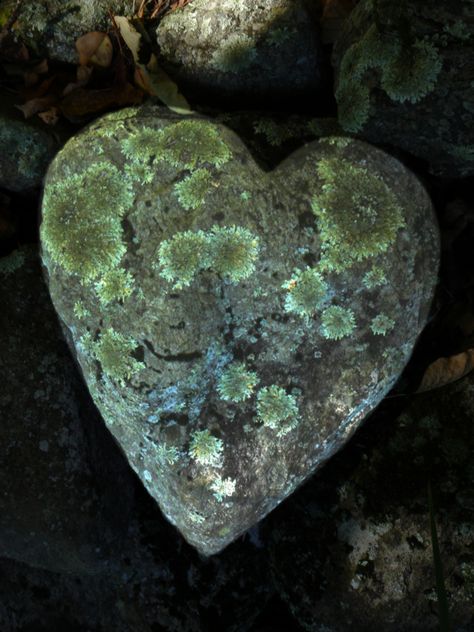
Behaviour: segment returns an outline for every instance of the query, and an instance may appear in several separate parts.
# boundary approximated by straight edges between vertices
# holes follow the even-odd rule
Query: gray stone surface
[[[92,574],[104,568],[114,548],[120,546],[124,538],[131,505],[133,486],[126,463],[101,423],[101,419],[91,401],[64,340],[43,279],[38,255],[32,247],[26,246],[0,261],[0,330],[0,372],[2,376],[0,387],[0,441],[2,446],[0,474],[0,555],[51,571]]]
[[[156,499],[165,515],[198,550],[209,555],[220,550],[273,509],[345,443],[369,411],[373,409],[397,379],[424,324],[436,278],[439,241],[429,197],[416,178],[396,159],[362,142],[333,136],[303,147],[271,172],[262,172],[234,132],[205,118],[181,118],[154,108],[128,109],[102,118],[65,145],[48,172],[43,202],[42,245],[53,303],[69,331],[89,389],[108,426],[150,494]]]
[[[392,145],[424,160],[434,174],[451,177],[474,175],[474,85],[472,71],[474,64],[474,6],[471,0],[429,0],[422,2],[414,0],[361,0],[346,22],[334,46],[333,61],[336,76],[335,93],[338,104],[339,120],[343,128],[373,143]]]
[[[41,186],[48,165],[61,144],[58,134],[42,125],[26,121],[21,113],[13,107],[11,100],[2,94],[0,108],[0,187],[14,192],[24,192]]]
[[[126,542],[103,573],[90,576],[55,573],[7,559],[0,559],[0,627],[3,632],[35,631],[62,632],[66,629],[91,632],[149,632],[153,630],[172,632],[213,632],[217,622],[222,632],[246,632],[253,629],[253,622],[264,609],[270,596],[274,591],[270,579],[266,552],[255,547],[249,538],[226,550],[222,555],[204,560],[183,543],[182,538],[162,517],[156,505],[145,495],[144,503],[141,499],[130,523]]]
[[[299,623],[310,632],[336,632],[378,630],[386,632],[434,632],[440,629],[430,527],[428,480],[431,480],[441,560],[453,630],[466,632],[474,628],[474,492],[474,430],[474,378],[472,374],[456,384],[412,398],[408,408],[392,421],[387,411],[369,422],[350,445],[318,477],[266,521],[264,533],[270,536],[269,551],[275,585]]]
[[[321,58],[317,27],[305,0],[264,0],[257,2],[250,0],[194,0],[182,9],[173,12],[164,17],[157,28],[157,38],[161,51],[161,63],[177,82],[185,96],[196,96],[206,103],[221,101],[244,103],[248,106],[267,101],[271,107],[278,106],[280,99],[290,99],[295,109],[300,109],[303,104],[308,107],[317,103],[321,71]]]
[[[75,43],[77,38],[91,31],[106,31],[111,29],[112,25],[109,11],[116,15],[127,15],[132,13],[133,2],[126,0],[28,0],[22,4],[15,27],[16,31],[30,48],[39,55],[44,55],[51,59],[64,62],[77,63],[78,59]]]

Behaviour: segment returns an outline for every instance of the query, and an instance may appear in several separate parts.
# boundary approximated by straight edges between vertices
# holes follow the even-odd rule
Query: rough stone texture
[[[334,136],[305,146],[269,173],[260,170],[238,137],[226,127],[203,118],[182,118],[151,108],[125,110],[102,118],[67,144],[49,168],[43,201],[42,245],[53,303],[68,329],[90,391],[108,426],[150,494],[158,501],[164,514],[200,552],[215,554],[274,508],[348,439],[360,422],[392,386],[408,358],[426,316],[436,278],[438,241],[430,200],[417,179],[394,158],[359,141]]]
[[[249,105],[267,100],[275,108],[281,99],[291,99],[294,109],[303,105],[315,104],[320,82],[320,48],[316,26],[304,0],[265,0],[258,2],[251,0],[194,0],[186,6],[164,17],[157,29],[157,37],[161,52],[161,63],[177,82],[185,95],[195,96],[207,103],[218,101],[245,103]]]
[[[90,31],[108,31],[111,27],[110,11],[116,15],[129,15],[132,11],[133,3],[129,0],[29,0],[23,3],[15,26],[15,30],[29,47],[39,55],[44,55],[54,60],[72,63],[78,63],[78,58],[75,42],[78,37]]]
[[[0,145],[2,149],[0,153],[0,187],[10,191],[23,192],[41,186],[48,165],[61,144],[57,135],[49,129],[44,129],[39,125],[23,120],[22,114],[14,109],[5,95],[1,95],[2,101],[0,108]]]
[[[92,404],[65,343],[42,276],[38,254],[30,247],[24,247],[0,261],[0,327],[2,334],[0,341],[0,371],[2,378],[0,389],[0,440],[2,447],[0,474],[0,555],[57,572],[94,573],[103,567],[114,546],[119,546],[124,536],[131,504],[132,488],[127,463],[102,427],[100,417]]]
[[[362,0],[350,15],[343,28],[333,50],[333,63],[336,73],[335,92],[338,103],[339,121],[345,130],[358,133],[363,138],[377,144],[388,144],[402,149],[426,161],[432,172],[445,176],[459,177],[474,175],[474,77],[472,71],[474,64],[474,5],[471,0],[430,0],[423,2],[412,0]]]
[[[111,562],[104,573],[88,577],[49,572],[10,560],[0,559],[0,627],[3,632],[33,631],[60,632],[66,630],[94,632],[147,632],[154,630],[173,632],[213,632],[217,621],[222,632],[247,632],[266,605],[269,597],[274,591],[270,578],[266,553],[251,542],[249,538],[230,547],[221,555],[206,559],[201,558],[185,544],[179,535],[163,518],[154,502],[144,493],[130,522],[127,541]]]
[[[439,630],[436,587],[431,539],[427,484],[431,480],[441,557],[453,630],[467,632],[474,629],[474,462],[472,457],[474,446],[474,380],[472,375],[454,385],[415,398],[404,413],[391,423],[385,418],[371,420],[358,434],[356,439],[314,480],[285,506],[275,512],[265,524],[263,536],[270,534],[269,550],[275,584],[300,624],[311,632],[336,632],[378,630],[386,632],[434,632]]]

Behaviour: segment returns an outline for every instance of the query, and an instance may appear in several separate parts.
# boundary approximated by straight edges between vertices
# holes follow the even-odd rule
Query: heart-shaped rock
[[[271,172],[261,170],[237,136],[225,127],[202,117],[180,118],[151,107],[109,114],[69,141],[50,166],[45,185],[41,237],[52,299],[72,338],[85,379],[107,425],[150,494],[156,499],[165,515],[202,554],[217,553],[276,506],[344,444],[363,419],[392,386],[408,358],[425,319],[435,283],[438,259],[438,236],[430,201],[419,181],[396,159],[362,142],[333,136],[304,146]]]

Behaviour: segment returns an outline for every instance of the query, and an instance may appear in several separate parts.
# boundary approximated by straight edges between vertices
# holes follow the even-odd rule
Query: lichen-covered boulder
[[[339,121],[345,130],[359,134],[362,138],[378,144],[390,144],[425,160],[433,172],[440,175],[456,177],[474,175],[474,86],[472,72],[474,64],[474,4],[469,0],[429,0],[422,2],[415,0],[361,0],[346,22],[334,46],[333,59],[336,74],[335,93],[338,104]]]
[[[257,2],[250,0],[194,0],[182,9],[170,13],[159,23],[157,37],[161,53],[161,63],[179,84],[185,95],[194,95],[208,103],[218,100],[252,104],[266,99],[278,105],[280,99],[291,99],[297,108],[300,103],[307,107],[311,101],[315,103],[321,76],[321,59],[318,32],[305,0],[264,0]]]
[[[49,130],[24,120],[17,110],[16,113],[2,104],[0,108],[0,145],[2,149],[0,153],[0,187],[10,191],[24,192],[41,186],[47,167],[60,145],[58,137]]]
[[[378,630],[386,632],[434,632],[440,629],[439,608],[430,524],[428,480],[432,487],[433,507],[452,629],[466,632],[474,628],[474,462],[472,456],[474,448],[474,380],[472,374],[461,382],[417,397],[396,420],[379,423],[375,419],[357,436],[357,445],[352,444],[329,465],[318,481],[314,480],[291,501],[266,523],[264,531],[269,533],[269,550],[274,579],[280,594],[304,629],[313,632],[336,632]]]
[[[334,136],[304,146],[270,173],[260,169],[238,137],[224,126],[204,118],[181,118],[154,108],[129,109],[103,117],[65,145],[49,169],[43,198],[42,245],[52,299],[70,334],[88,386],[108,426],[151,495],[189,542],[208,555],[220,550],[274,508],[346,441],[362,420],[392,386],[408,358],[428,311],[437,270],[438,238],[429,196],[414,175],[394,158],[362,142]]]
[[[26,44],[36,53],[58,61],[72,63],[78,63],[78,54],[75,47],[75,40],[89,31],[107,31],[112,27],[111,14],[128,15],[133,9],[133,3],[128,0],[29,0],[21,3],[15,25],[15,30]]]
[[[125,460],[104,428],[65,343],[43,278],[38,254],[33,247],[25,246],[0,260],[0,326],[2,333],[0,340],[0,440],[2,447],[0,474],[0,557],[12,559],[57,573],[92,574],[106,569],[114,547],[120,548],[126,536],[133,495],[133,480]]]

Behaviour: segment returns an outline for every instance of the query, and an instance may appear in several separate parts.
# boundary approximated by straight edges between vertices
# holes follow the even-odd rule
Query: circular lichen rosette
[[[204,554],[216,553],[268,513],[339,449],[395,382],[409,356],[426,317],[436,278],[438,259],[438,236],[430,200],[418,180],[398,160],[362,142],[332,136],[302,147],[270,173],[257,165],[240,139],[226,127],[201,117],[180,117],[152,107],[110,113],[70,140],[52,163],[45,183],[41,232],[43,255],[53,302],[68,331],[88,386],[106,423],[150,494],[188,541]]]

